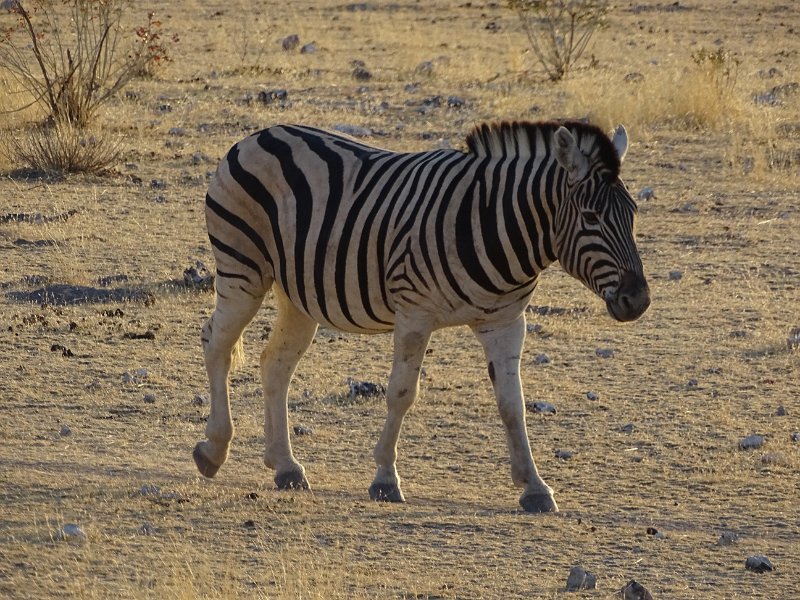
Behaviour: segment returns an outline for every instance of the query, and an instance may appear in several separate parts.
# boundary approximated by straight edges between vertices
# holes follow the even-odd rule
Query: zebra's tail
[[[231,372],[237,371],[240,367],[244,365],[245,361],[245,355],[243,341],[243,336],[240,336],[236,342],[231,352]]]

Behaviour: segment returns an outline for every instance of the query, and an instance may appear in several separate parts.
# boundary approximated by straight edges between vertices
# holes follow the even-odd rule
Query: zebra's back
[[[422,275],[426,265],[409,257],[419,256],[426,242],[419,225],[430,221],[436,205],[449,200],[442,192],[467,157],[459,151],[445,150],[422,153],[396,153],[364,145],[349,138],[312,128],[297,126],[276,126],[249,136],[234,146],[222,162],[207,194],[206,213],[209,235],[216,254],[218,276],[237,278],[242,289],[253,295],[263,295],[274,280],[297,307],[323,325],[354,332],[379,332],[393,329],[397,301],[417,302],[420,293],[430,293],[431,279]]]

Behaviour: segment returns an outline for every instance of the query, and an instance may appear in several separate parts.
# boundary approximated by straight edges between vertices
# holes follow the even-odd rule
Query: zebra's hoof
[[[400,503],[405,502],[405,498],[398,485],[394,484],[374,483],[369,487],[369,493],[371,500],[378,501]]]
[[[221,466],[213,463],[204,455],[201,449],[203,442],[199,442],[195,447],[192,454],[195,463],[200,473],[207,478],[213,478],[216,474]]]
[[[303,472],[294,470],[276,474],[274,481],[279,490],[307,490],[311,488]]]
[[[525,494],[520,499],[520,504],[526,512],[534,513],[557,512],[559,511],[558,507],[552,495],[547,493]]]

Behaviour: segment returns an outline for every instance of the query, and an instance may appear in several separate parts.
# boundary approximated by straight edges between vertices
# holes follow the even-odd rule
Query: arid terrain
[[[41,178],[7,155],[0,164],[0,597],[14,600],[48,598],[613,598],[633,578],[661,599],[800,598],[800,440],[800,350],[791,346],[800,310],[800,3],[759,0],[620,1],[575,72],[559,83],[540,75],[516,14],[499,1],[257,2],[195,0],[132,5],[131,23],[153,5],[166,32],[179,34],[170,63],[149,78],[136,78],[100,112],[95,126],[122,143],[122,161],[108,174]],[[245,333],[246,364],[232,376],[232,401],[236,432],[230,458],[213,481],[200,477],[190,456],[209,410],[199,331],[213,309],[213,292],[185,285],[184,271],[200,262],[214,270],[202,212],[205,189],[220,157],[241,137],[278,122],[294,122],[347,131],[370,143],[395,150],[461,148],[472,126],[486,120],[535,120],[586,116],[606,129],[624,122],[632,139],[622,175],[639,205],[638,240],[652,292],[652,307],[637,323],[616,324],[593,295],[555,265],[544,274],[530,311],[523,370],[526,400],[553,403],[556,414],[528,413],[528,430],[540,473],[555,490],[561,513],[536,516],[522,512],[481,349],[466,327],[435,332],[427,355],[419,400],[404,423],[398,464],[407,503],[372,503],[367,493],[375,469],[371,454],[385,416],[384,398],[351,396],[347,379],[386,384],[391,361],[391,335],[359,336],[321,330],[297,372],[289,397],[295,454],[307,469],[311,492],[278,492],[262,462],[264,420],[257,360],[275,313],[270,299]],[[3,136],[18,136],[39,116],[32,109],[0,115]],[[597,590],[567,593],[566,577],[576,564],[597,575]],[[759,574],[744,569],[748,556],[766,555],[775,570]],[[755,434],[765,437],[760,448],[740,449],[741,440]],[[8,86],[0,92],[2,106],[20,106]],[[717,51],[722,63],[712,67],[698,58]],[[79,525],[84,535],[63,536],[64,525]],[[281,42],[293,34],[300,42],[286,51]],[[718,543],[726,530],[737,539]]]

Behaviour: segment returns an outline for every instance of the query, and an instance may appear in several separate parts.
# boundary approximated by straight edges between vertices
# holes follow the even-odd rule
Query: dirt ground
[[[525,72],[536,67],[516,16],[500,2],[195,2],[153,3],[167,30],[181,35],[170,65],[151,79],[135,80],[101,117],[100,127],[123,138],[124,160],[112,175],[37,179],[6,163],[0,181],[0,595],[4,598],[612,598],[632,578],[658,598],[800,598],[800,443],[791,436],[800,429],[800,351],[790,349],[791,330],[800,326],[800,91],[800,5],[730,0],[619,3],[592,49],[597,65],[560,84]],[[529,413],[528,428],[539,471],[556,492],[560,514],[525,515],[511,482],[508,454],[479,345],[465,327],[434,333],[418,401],[405,422],[398,464],[408,502],[402,505],[371,503],[366,495],[374,470],[371,453],[386,414],[382,398],[349,397],[347,378],[386,384],[392,336],[353,336],[322,330],[300,366],[290,393],[291,425],[305,428],[291,439],[313,487],[311,492],[278,492],[263,464],[262,406],[257,358],[275,312],[269,301],[245,334],[246,364],[233,376],[232,401],[237,433],[230,458],[213,481],[197,475],[190,453],[204,430],[206,382],[199,339],[200,326],[213,310],[213,294],[184,286],[183,271],[200,261],[214,268],[203,220],[203,198],[209,175],[230,145],[251,132],[281,121],[356,128],[366,142],[398,150],[459,146],[473,125],[487,119],[579,118],[637,75],[643,78],[642,102],[597,113],[603,126],[626,122],[632,141],[622,174],[634,195],[649,186],[655,196],[640,202],[639,243],[654,299],[648,314],[632,325],[612,322],[599,301],[556,266],[547,271],[534,299],[522,368],[526,399],[554,403],[556,415]],[[689,72],[694,51],[725,47],[740,60],[735,94],[750,116],[692,127],[672,119],[663,73]],[[598,576],[596,591],[565,592],[567,574],[577,564]],[[744,569],[748,555],[766,555],[776,570],[759,574]],[[752,433],[765,436],[763,447],[743,451],[738,443]],[[62,539],[60,529],[77,524],[86,536]],[[287,52],[280,41],[294,33],[301,43]],[[738,535],[730,545],[717,543],[725,530]],[[11,116],[0,116],[6,129],[20,126]],[[352,72],[359,66],[372,76],[358,81]]]

